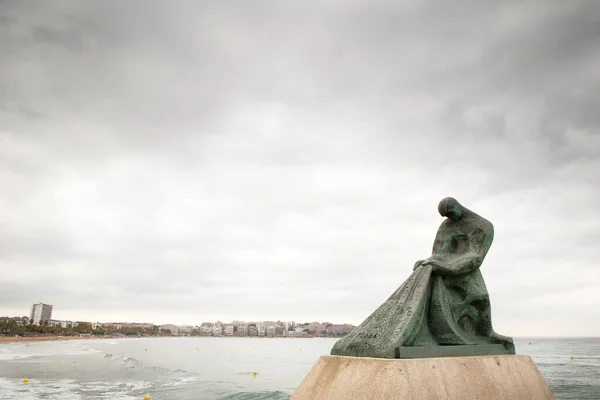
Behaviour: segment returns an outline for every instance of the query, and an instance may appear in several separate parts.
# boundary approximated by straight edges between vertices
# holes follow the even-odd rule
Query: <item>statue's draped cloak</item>
[[[433,274],[431,265],[422,265],[416,269],[408,279],[374,312],[356,328],[337,342],[330,354],[362,357],[395,358],[397,353],[396,348],[404,346],[450,345],[490,343],[490,339],[478,333],[482,313],[489,313],[489,303],[486,287],[479,269],[457,277],[443,277]]]
[[[512,339],[497,334],[492,330],[489,296],[481,273],[479,269],[493,241],[493,225],[485,219],[460,205],[453,199],[448,198],[440,202],[440,213],[445,216],[451,207],[453,219],[447,218],[438,230],[429,262],[419,261],[416,268],[410,276],[381,306],[356,328],[337,342],[331,351],[332,355],[385,358],[399,357],[399,347],[512,343]],[[442,268],[433,272],[432,263],[441,263]]]
[[[432,270],[430,265],[419,267],[382,305],[357,327],[337,342],[331,351],[331,355],[348,355],[364,357],[372,357],[395,358],[395,348],[403,344],[412,342],[419,333],[422,323],[425,318],[431,286]]]

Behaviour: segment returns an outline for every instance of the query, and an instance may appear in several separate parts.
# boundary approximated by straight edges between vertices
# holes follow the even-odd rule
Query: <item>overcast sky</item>
[[[490,292],[495,330],[504,335],[600,335],[600,3],[595,1],[415,2],[390,1],[44,1],[0,0],[0,315],[28,315],[32,302],[53,303],[55,319],[199,324],[203,321],[269,319],[360,323],[410,275],[414,261],[428,257],[441,218],[437,212],[438,200],[450,195],[495,224],[495,240],[481,269]]]

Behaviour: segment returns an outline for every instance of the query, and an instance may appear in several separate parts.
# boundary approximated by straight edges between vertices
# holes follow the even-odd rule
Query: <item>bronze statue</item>
[[[492,243],[494,234],[493,225],[487,220],[464,207],[453,198],[448,197],[439,202],[438,211],[445,219],[438,230],[433,247],[432,256],[416,262],[411,276],[391,295],[389,299],[355,329],[336,343],[331,351],[331,355],[395,358],[400,357],[400,349],[416,347],[436,347],[428,354],[436,354],[437,346],[478,345],[503,345],[497,346],[480,347],[464,354],[514,354],[514,346],[511,338],[497,334],[492,327],[489,295],[481,273],[479,269]]]

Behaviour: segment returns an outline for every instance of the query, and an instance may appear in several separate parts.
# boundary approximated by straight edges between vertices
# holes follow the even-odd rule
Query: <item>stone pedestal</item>
[[[529,356],[519,355],[502,355],[496,356],[456,357],[405,359],[388,359],[336,356],[322,356],[312,368],[295,392],[290,400],[382,400],[386,399],[417,400],[484,400],[546,400],[555,399],[545,380]]]

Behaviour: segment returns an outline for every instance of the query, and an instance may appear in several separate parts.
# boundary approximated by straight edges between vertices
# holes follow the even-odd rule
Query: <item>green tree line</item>
[[[79,322],[73,325],[77,326],[70,327],[52,326],[46,322],[36,325],[30,323],[18,324],[13,320],[0,321],[0,335],[9,336],[17,335],[22,336],[52,335],[61,336],[92,335],[102,336],[109,335],[142,336],[159,336],[159,326],[143,328],[133,328],[111,329],[100,327],[96,329],[92,329],[92,325],[87,322]]]

